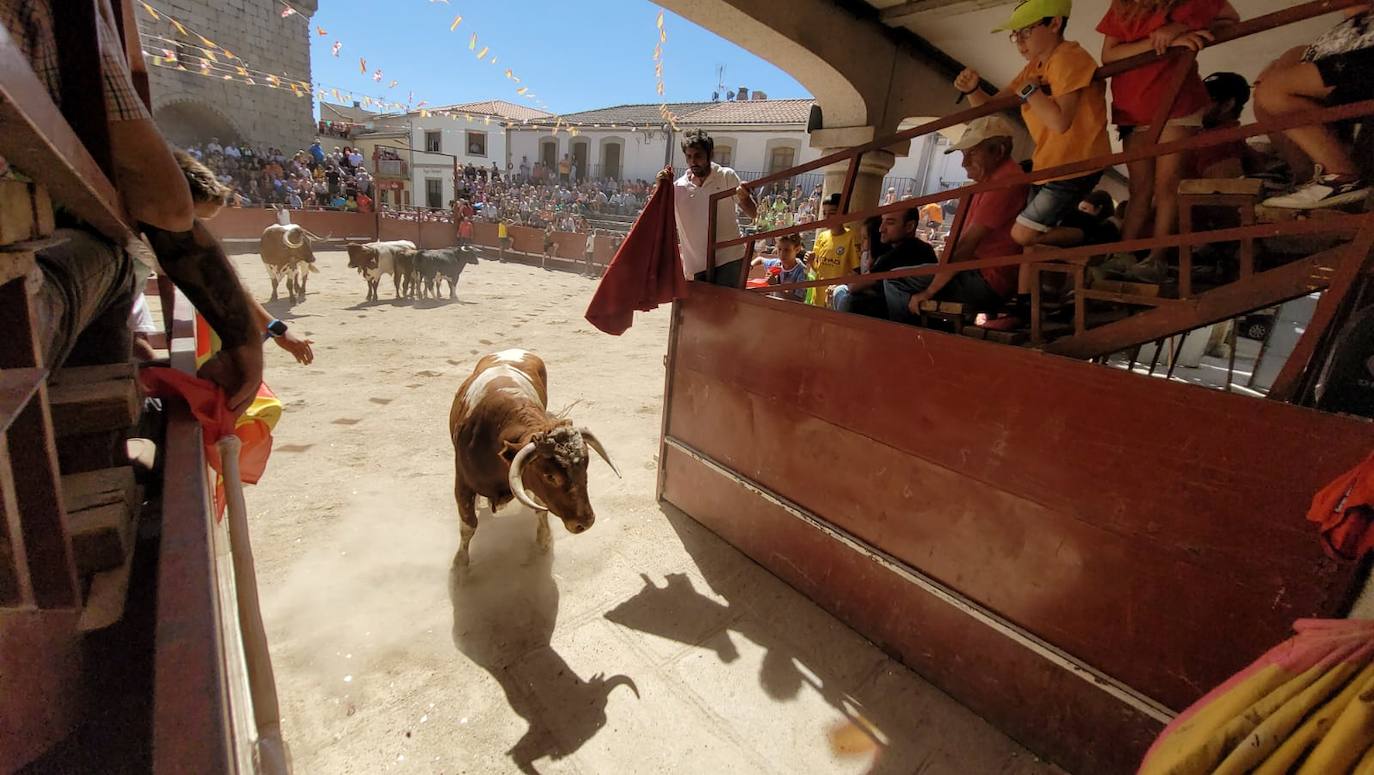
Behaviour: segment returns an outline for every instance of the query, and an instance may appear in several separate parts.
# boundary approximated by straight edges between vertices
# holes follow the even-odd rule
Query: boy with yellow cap
[[[1020,0],[1008,20],[994,31],[1009,31],[1009,38],[1029,64],[996,96],[1013,94],[1021,97],[1021,113],[1034,142],[1033,169],[1043,170],[1110,154],[1105,83],[1092,80],[1098,65],[1093,56],[1077,43],[1065,39],[1064,33],[1072,8],[1072,0]],[[1061,221],[1095,187],[1101,176],[1101,170],[1086,174],[1079,173],[1033,185],[1026,206],[1012,227],[1012,239],[1022,247],[1074,244],[1080,233],[1060,226]],[[991,99],[980,88],[981,78],[975,70],[965,68],[954,84],[977,107]],[[1023,265],[1019,285],[1018,311],[1028,311],[1029,274]]]

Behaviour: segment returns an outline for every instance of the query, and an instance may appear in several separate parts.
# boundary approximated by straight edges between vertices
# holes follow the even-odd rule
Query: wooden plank
[[[51,204],[43,188],[27,181],[9,180],[0,180],[0,245],[7,245],[37,239],[51,234],[54,228]]]
[[[0,370],[0,433],[7,431],[19,414],[34,398],[47,373],[46,369],[36,368],[14,368]]]
[[[119,466],[94,471],[65,475],[61,479],[64,506],[69,514],[98,506],[123,502],[131,508],[135,505],[137,492],[132,466]]]
[[[68,515],[68,525],[78,572],[82,577],[115,568],[123,563],[132,546],[132,516],[128,507],[122,502],[88,509]]]
[[[0,701],[0,772],[16,772],[68,735],[77,725],[85,697],[82,691],[82,656],[80,634],[77,628],[78,613],[74,610],[0,610],[0,665],[6,667]]]
[[[7,434],[11,452],[17,452],[12,459],[16,497],[34,592],[35,603],[42,608],[75,608],[79,605],[78,584],[59,491],[59,477],[53,432],[47,409],[46,385],[39,385],[36,400],[30,401],[15,419]]]
[[[231,771],[230,725],[228,721],[224,633],[221,628],[216,573],[212,553],[211,520],[201,447],[201,432],[183,403],[169,402],[162,529],[159,553],[152,743],[154,775],[180,775],[184,773],[218,773]]]
[[[1303,573],[1323,556],[1310,532],[1281,532],[1270,536],[1269,552],[1284,552],[1287,561],[1275,564],[1270,555],[1236,547],[1223,530],[1183,535],[1096,525],[972,479],[779,402],[742,391],[695,372],[679,370],[671,406],[672,436],[697,449],[711,449],[713,459],[944,583],[1158,700],[1180,709],[1251,661],[1253,644],[1283,640],[1293,620],[1326,610],[1328,591]],[[1233,530],[1265,529],[1240,516],[1229,523]]]
[[[45,88],[34,74],[27,59],[6,29],[0,28],[0,71],[6,74],[0,81],[0,154],[46,189],[53,198],[80,218],[117,243],[124,243],[130,234],[116,190],[53,102]]]
[[[1046,347],[1046,351],[1057,355],[1085,359],[1122,351],[1136,345],[1181,333],[1305,295],[1324,288],[1345,258],[1345,250],[1337,248],[1231,283],[1168,306],[1163,306],[1087,332],[1058,340]]]
[[[59,437],[68,437],[80,434],[128,429],[137,423],[141,401],[132,363],[118,364],[64,369],[56,373],[51,381],[50,397],[54,424]]]
[[[123,618],[137,541],[139,514],[134,513],[129,529],[131,539],[125,555],[119,565],[109,570],[95,573],[91,579],[85,602],[78,625],[82,632],[93,632],[113,625]]]
[[[668,500],[946,692],[1032,750],[1075,773],[1130,773],[1162,724],[1141,715],[1097,687],[1048,660],[1045,654],[996,632],[953,605],[790,516],[781,509],[716,474],[670,446],[665,461]]]
[[[1332,278],[1327,292],[1323,294],[1307,326],[1289,358],[1271,387],[1268,397],[1277,401],[1290,401],[1300,398],[1299,389],[1303,377],[1310,369],[1319,367],[1317,352],[1322,341],[1337,332],[1328,330],[1346,302],[1348,296],[1356,281],[1374,257],[1374,211],[1362,217],[1363,227],[1354,241],[1340,250],[1344,250],[1343,260]]]
[[[6,434],[0,433],[0,608],[29,607],[35,604],[27,556],[23,541],[21,517],[19,510],[7,438]]]

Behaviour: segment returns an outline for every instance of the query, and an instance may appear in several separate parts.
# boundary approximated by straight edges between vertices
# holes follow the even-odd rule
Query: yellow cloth
[[[829,229],[818,230],[813,249],[813,256],[810,265],[818,280],[847,276],[857,272],[860,265],[860,252],[858,248],[858,231],[848,227],[843,235],[836,235]],[[812,304],[818,306],[826,307],[824,288],[817,288]]]
[[[928,222],[943,223],[943,209],[939,204],[933,203],[929,203],[921,207],[922,225]]]
[[[500,239],[504,239],[508,238],[508,227],[504,222],[500,222],[498,226],[498,236]]]
[[[1270,651],[1179,715],[1161,734],[1143,762],[1138,775],[1284,775],[1322,775],[1326,773],[1369,772],[1374,766],[1374,622],[1355,620],[1301,620],[1295,625],[1298,635]]]
[[[1019,73],[1008,88],[1015,93],[1034,76],[1042,76],[1048,85],[1050,96],[1057,98],[1083,89],[1069,130],[1063,133],[1052,132],[1034,113],[1029,104],[1022,104],[1022,116],[1036,147],[1032,157],[1034,170],[1041,170],[1110,154],[1111,148],[1107,130],[1106,83],[1092,81],[1097,65],[1096,59],[1076,42],[1064,41],[1057,46],[1043,67],[1030,63]],[[1077,178],[1087,173],[1079,173],[1057,179]]]

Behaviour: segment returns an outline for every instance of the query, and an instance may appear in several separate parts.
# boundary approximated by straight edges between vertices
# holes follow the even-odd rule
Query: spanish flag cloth
[[[1332,557],[1348,560],[1360,560],[1374,548],[1374,532],[1370,528],[1374,521],[1374,453],[1359,465],[1342,475],[1316,494],[1306,518],[1318,526],[1324,548]]]
[[[1317,775],[1337,773],[1374,773],[1374,621],[1305,619],[1294,624],[1296,634],[1195,703],[1168,725],[1147,753],[1139,772],[1143,775],[1201,775],[1205,773],[1238,773]]]
[[[236,418],[229,410],[224,392],[213,382],[170,368],[145,368],[140,371],[140,381],[148,396],[164,398],[179,397],[187,403],[193,415],[202,426],[206,462],[215,473],[214,505],[217,520],[222,519],[226,505],[222,467],[216,443],[221,437],[231,434],[238,436],[241,442],[240,461],[240,474],[243,484],[256,484],[265,471],[273,443],[272,432],[281,416],[283,404],[265,383],[261,384],[253,401],[243,414]],[[218,348],[218,339],[198,314],[196,320],[197,367],[204,364]]]
[[[632,326],[634,311],[648,311],[687,295],[687,285],[678,248],[674,202],[674,188],[671,179],[659,182],[653,194],[605,271],[586,311],[585,318],[603,332],[614,335],[622,334]]]

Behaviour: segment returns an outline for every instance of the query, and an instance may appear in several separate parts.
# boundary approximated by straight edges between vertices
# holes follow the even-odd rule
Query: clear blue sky
[[[507,66],[554,112],[567,113],[618,104],[659,102],[652,58],[657,36],[657,6],[642,0],[505,0],[432,2],[428,0],[394,0],[388,4],[359,0],[322,0],[311,29],[312,78],[326,86],[404,103],[408,91],[433,106],[499,98],[533,106],[514,92],[518,87],[504,76]],[[806,90],[789,75],[749,52],[673,14],[665,13],[668,40],[664,48],[665,99],[672,101],[708,100],[717,83],[716,66],[725,65],[727,88],[763,89],[771,98],[808,97]],[[473,32],[478,34],[477,51],[489,45],[498,63],[479,62],[467,45]],[[368,76],[359,73],[359,56],[367,59]],[[448,27],[459,13],[464,18],[455,32]],[[343,44],[337,59],[330,52],[335,40]],[[383,82],[374,82],[372,71],[382,69]],[[328,36],[316,35],[316,27],[324,27]],[[396,88],[386,89],[392,79],[400,82]],[[301,24],[299,17],[282,21]]]

